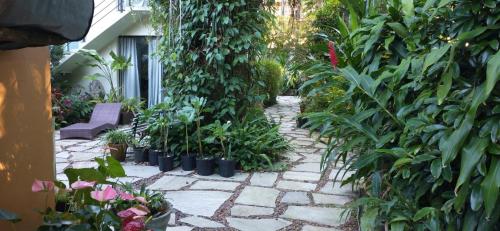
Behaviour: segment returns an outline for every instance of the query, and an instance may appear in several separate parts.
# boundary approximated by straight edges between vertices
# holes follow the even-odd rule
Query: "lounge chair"
[[[89,123],[77,123],[60,129],[60,139],[75,138],[79,138],[92,139],[98,134],[104,130],[113,129],[117,127],[119,122],[120,115],[121,105],[120,103],[102,103],[95,106],[90,119]]]

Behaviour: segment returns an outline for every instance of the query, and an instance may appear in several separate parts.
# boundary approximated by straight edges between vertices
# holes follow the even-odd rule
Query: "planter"
[[[135,163],[141,163],[146,161],[146,151],[144,147],[137,147],[133,149],[134,153],[134,159]]]
[[[306,118],[299,116],[296,121],[296,122],[298,128],[302,128],[302,126],[308,122],[307,118]]]
[[[121,114],[121,118],[120,123],[123,124],[131,124],[132,121],[134,117],[134,113],[133,112],[125,111],[127,112],[122,111]]]
[[[126,152],[128,145],[126,144],[108,144],[108,146],[110,149],[111,156],[120,162],[125,161],[126,153]]]
[[[230,177],[234,176],[235,172],[236,165],[236,161],[232,160],[219,159],[219,175],[223,177]]]
[[[148,161],[150,166],[154,166],[158,165],[158,158],[162,153],[162,151],[160,150],[149,150],[148,159]]]
[[[170,171],[174,169],[174,162],[175,156],[173,155],[167,155],[165,156],[159,156],[158,158],[159,166],[159,170],[163,172]]]
[[[204,176],[212,175],[214,171],[215,163],[214,159],[212,158],[202,158],[200,159],[196,159],[196,163],[197,171],[198,174]]]
[[[164,202],[168,204],[168,210],[165,212],[160,214],[154,215],[152,219],[146,224],[146,229],[156,231],[165,231],[167,228],[168,222],[170,219],[170,218],[172,211],[172,205],[168,202]]]
[[[191,171],[195,169],[196,165],[196,158],[194,154],[190,154],[192,155],[185,155],[181,156],[181,165],[183,170],[186,171]]]

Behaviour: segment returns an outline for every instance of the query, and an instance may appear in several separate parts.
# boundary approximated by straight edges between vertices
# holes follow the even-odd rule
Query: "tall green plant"
[[[175,92],[175,101],[181,104],[192,96],[203,97],[207,99],[206,108],[211,112],[207,114],[210,122],[215,118],[235,119],[238,113],[244,114],[247,108],[252,106],[259,98],[255,90],[257,83],[254,64],[256,60],[266,47],[263,37],[267,29],[266,21],[273,16],[266,10],[267,0],[248,0],[234,1],[230,0],[214,1],[200,1],[178,0],[176,1],[152,1],[153,13],[153,20],[156,24],[168,38],[164,40],[159,52],[165,64],[167,84],[167,88]]]
[[[131,58],[127,58],[122,56],[116,55],[112,50],[109,54],[113,60],[111,62],[107,60],[103,57],[95,50],[91,50],[81,49],[78,53],[91,61],[88,65],[91,67],[97,68],[100,72],[89,75],[85,77],[92,80],[99,78],[104,78],[108,83],[110,87],[110,92],[108,93],[107,102],[119,102],[122,98],[119,91],[114,84],[113,78],[111,73],[127,69],[131,64]]]
[[[349,25],[344,31],[347,36],[336,46],[340,60],[338,69],[323,69],[330,75],[340,76],[350,83],[344,96],[338,98],[323,112],[309,114],[309,126],[313,129],[319,129],[322,136],[329,138],[328,147],[323,161],[346,161],[345,169],[355,171],[354,175],[343,181],[358,184],[366,195],[352,206],[361,206],[365,209],[361,219],[361,230],[376,230],[383,226],[396,230],[498,230],[500,213],[499,199],[500,177],[500,147],[498,143],[500,118],[499,100],[500,56],[498,38],[500,31],[500,12],[497,1],[454,0],[450,1],[418,1],[394,0],[390,1],[378,1],[378,8],[387,13],[372,14],[371,7],[354,1],[348,6],[351,13]],[[334,78],[326,79],[327,74],[316,74],[311,81],[333,81]],[[341,103],[348,103],[353,110],[336,110],[332,107]]]

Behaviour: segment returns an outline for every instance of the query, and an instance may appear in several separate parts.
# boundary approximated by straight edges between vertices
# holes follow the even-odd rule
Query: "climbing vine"
[[[270,3],[265,0],[242,0],[238,1],[230,0],[211,1],[191,0],[160,0],[152,2],[153,24],[164,34],[159,52],[165,65],[165,73],[164,77],[166,90],[171,93],[177,102],[181,103],[189,97],[194,96],[204,97],[208,99],[207,106],[210,118],[219,119],[232,119],[244,114],[249,107],[253,106],[262,99],[255,90],[259,84],[255,69],[255,63],[265,48],[264,35],[268,28],[266,22],[274,17],[269,12]]]

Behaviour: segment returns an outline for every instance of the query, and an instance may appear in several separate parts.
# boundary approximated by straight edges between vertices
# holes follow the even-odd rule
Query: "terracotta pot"
[[[110,149],[111,156],[117,160],[123,162],[121,161],[125,161],[126,153],[128,146],[127,144],[108,144],[108,146]]]

